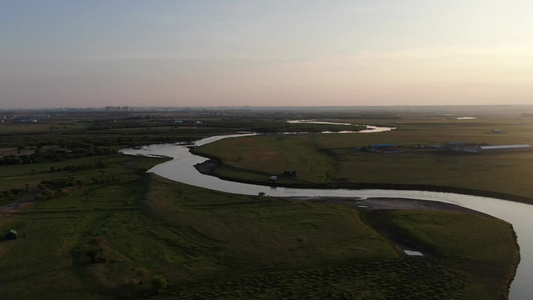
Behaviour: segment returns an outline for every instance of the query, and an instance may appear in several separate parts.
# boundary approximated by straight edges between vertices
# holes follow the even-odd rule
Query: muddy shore
[[[356,197],[351,198],[333,197],[287,197],[287,199],[298,200],[303,200],[316,203],[322,203],[342,205],[351,207],[362,210],[415,210],[438,211],[451,211],[475,214],[488,216],[489,215],[457,205],[435,201],[401,198],[367,198],[363,199]]]

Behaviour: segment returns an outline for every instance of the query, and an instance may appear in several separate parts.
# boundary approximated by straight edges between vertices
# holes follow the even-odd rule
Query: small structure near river
[[[5,240],[16,240],[17,238],[17,231],[13,229],[9,229],[6,234],[5,236]]]
[[[446,142],[441,145],[441,149],[445,151],[456,152],[479,153],[482,151],[481,147],[477,144],[472,143],[460,142]]]
[[[284,176],[296,177],[297,175],[297,171],[295,170],[286,170],[280,174]]]
[[[531,146],[527,144],[523,144],[521,145],[506,145],[486,146],[481,146],[480,148],[484,151],[493,151],[500,150],[513,151],[517,151],[532,150],[533,149],[532,146]]]

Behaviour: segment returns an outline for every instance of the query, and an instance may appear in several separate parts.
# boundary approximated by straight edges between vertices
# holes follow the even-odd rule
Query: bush
[[[153,277],[152,278],[151,283],[155,291],[158,292],[161,290],[165,289],[168,285],[168,281],[166,279],[163,275],[158,275]]]

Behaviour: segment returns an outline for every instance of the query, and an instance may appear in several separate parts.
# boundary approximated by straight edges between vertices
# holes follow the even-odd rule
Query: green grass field
[[[381,212],[395,227],[399,227],[404,236],[415,241],[415,243],[437,256],[443,256],[456,259],[462,262],[454,266],[466,274],[465,280],[469,283],[465,285],[464,297],[468,299],[488,299],[496,297],[501,293],[502,282],[498,282],[498,278],[507,276],[513,269],[508,267],[519,262],[519,255],[517,249],[508,246],[515,243],[513,235],[509,235],[510,225],[497,219],[486,223],[486,217],[475,215],[452,212],[404,211],[396,211],[394,212]]]
[[[461,226],[451,227],[448,233],[466,241],[473,235],[482,235],[485,248],[474,258],[456,256],[456,249],[443,246],[437,257],[424,261],[403,258],[390,242],[361,219],[358,211],[347,207],[254,196],[242,196],[210,191],[181,184],[140,172],[159,159],[122,156],[99,157],[107,167],[75,173],[57,171],[53,176],[73,176],[81,178],[113,173],[118,180],[79,186],[64,196],[40,201],[16,213],[2,216],[0,226],[19,230],[17,241],[0,241],[0,297],[4,299],[56,299],[61,298],[94,299],[136,298],[141,297],[215,298],[228,299],[301,297],[314,298],[346,297],[352,299],[380,299],[404,291],[405,299],[419,295],[427,299],[441,299],[449,296],[476,299],[477,292],[471,297],[462,297],[477,287],[492,294],[487,299],[499,299],[516,264],[516,255],[503,262],[492,253],[517,253],[509,224],[490,218],[475,218],[476,223],[470,223],[471,218],[433,212],[428,218],[440,225],[461,219]],[[413,219],[424,221],[425,213],[397,213],[393,219],[422,240],[442,233],[442,227],[413,227]],[[1,180],[31,176],[33,181],[48,177],[45,166],[34,171],[8,170]],[[490,269],[495,264],[503,264],[501,271],[490,273],[489,280],[468,270],[472,264]],[[157,294],[150,282],[161,275],[170,284]],[[105,262],[92,263],[88,251],[98,248]],[[70,164],[86,162],[81,159],[64,162]],[[479,228],[490,228],[490,232],[479,232]],[[415,286],[408,278],[419,278]],[[479,244],[466,244],[466,250]],[[352,280],[353,276],[361,279],[356,282]],[[469,226],[479,227],[473,232]],[[443,281],[446,285],[435,289]]]
[[[374,299],[504,299],[518,260],[518,251],[511,225],[496,219],[476,215],[439,212],[402,211],[371,212],[342,206],[257,196],[243,196],[211,191],[173,182],[144,172],[164,159],[111,154],[39,163],[0,166],[0,232],[13,228],[20,234],[16,241],[0,240],[0,299]],[[217,171],[224,176],[265,182],[269,176],[290,168],[299,171],[296,178],[279,178],[281,183],[306,185],[352,182],[394,182],[438,184],[475,188],[479,186],[507,193],[511,188],[526,196],[530,176],[527,172],[532,156],[528,153],[493,154],[489,156],[443,155],[412,153],[382,155],[354,152],[355,147],[376,143],[393,143],[406,146],[455,140],[494,144],[527,144],[531,125],[517,125],[523,120],[498,120],[468,122],[415,120],[345,120],[363,125],[371,122],[400,126],[396,131],[378,134],[264,136],[224,140],[198,149],[223,159],[224,164]],[[114,122],[112,116],[105,120],[70,122],[66,118],[41,124],[3,124],[0,128],[3,147],[41,146],[59,147],[59,143],[102,143],[117,147],[128,143],[176,141],[189,136],[204,136],[253,123],[236,119],[226,127],[223,119],[215,118],[219,128],[177,128],[164,116],[157,123],[149,119]],[[409,258],[400,253],[384,232],[393,232],[428,250],[429,257]],[[267,128],[286,128],[278,123],[265,119],[259,124]],[[497,136],[489,132],[497,126],[505,132]],[[490,176],[497,170],[501,177],[497,180]]]
[[[376,134],[316,134],[289,136],[257,136],[224,140],[198,148],[197,152],[220,158],[223,164],[215,171],[217,175],[238,180],[250,180],[266,184],[270,175],[278,175],[286,169],[298,170],[298,178],[280,177],[278,183],[283,184],[376,184],[403,184],[437,186],[459,188],[499,193],[528,198],[533,202],[533,151],[514,152],[510,151],[485,152],[480,154],[459,154],[436,152],[424,152],[414,148],[417,144],[432,145],[453,141],[460,141],[490,145],[521,144],[532,143],[533,125],[518,119],[504,121],[491,119],[484,122],[433,121],[403,121],[393,125],[399,126],[397,130]],[[379,143],[392,143],[408,151],[396,154],[379,154],[356,151],[356,148]],[[494,127],[503,130],[503,134],[492,134]]]

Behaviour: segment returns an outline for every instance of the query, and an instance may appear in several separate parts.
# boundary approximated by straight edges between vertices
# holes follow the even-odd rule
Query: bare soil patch
[[[1,206],[0,207],[0,217],[6,217],[14,213],[16,213],[21,209],[28,206],[33,204],[36,202],[35,197],[32,197],[28,199],[23,199],[17,200],[5,205]]]
[[[333,197],[290,197],[291,199],[300,200],[304,200],[316,203],[323,203],[343,205],[358,209],[371,210],[409,210],[444,211],[452,211],[484,215],[486,214],[457,205],[435,201],[424,200],[404,198],[367,198],[363,199],[356,197],[351,198]]]

